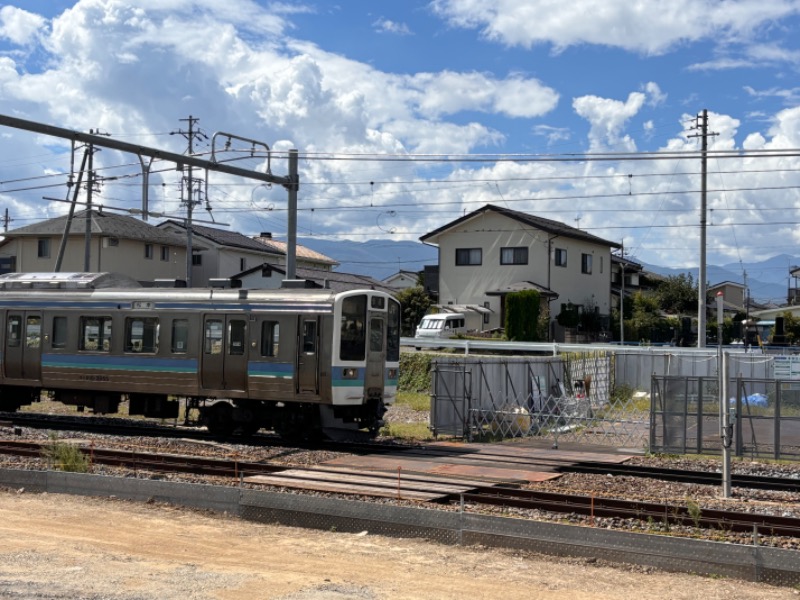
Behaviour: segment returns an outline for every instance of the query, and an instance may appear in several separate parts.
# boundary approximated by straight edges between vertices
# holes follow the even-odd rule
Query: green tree
[[[401,334],[404,336],[413,336],[415,329],[432,304],[431,298],[421,285],[416,287],[408,288],[397,293],[396,298],[401,304]]]
[[[698,302],[698,285],[693,281],[692,274],[682,273],[674,276],[669,276],[663,281],[658,286],[655,293],[660,308],[665,311],[670,313],[677,314],[693,312],[697,312]]]
[[[523,291],[506,294],[506,312],[505,327],[506,335],[509,340],[522,341],[541,341],[541,335],[539,329],[541,300],[539,292],[535,290],[527,290]]]
[[[643,294],[642,292],[637,292],[633,295],[632,302],[632,307],[631,330],[636,339],[650,341],[653,337],[653,331],[658,329],[658,324],[661,319],[659,313],[659,302],[657,298]]]

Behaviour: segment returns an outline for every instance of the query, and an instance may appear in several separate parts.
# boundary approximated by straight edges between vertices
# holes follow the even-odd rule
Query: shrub
[[[90,466],[89,459],[81,451],[77,446],[58,440],[55,434],[51,434],[49,445],[42,450],[43,457],[47,460],[48,464],[51,469],[60,470],[68,472],[85,473],[89,472]]]
[[[416,392],[429,391],[431,387],[431,355],[427,353],[415,353],[405,352],[401,354],[399,370],[398,390],[408,392]]]

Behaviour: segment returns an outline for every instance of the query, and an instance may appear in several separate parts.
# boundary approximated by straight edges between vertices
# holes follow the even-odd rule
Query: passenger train
[[[0,276],[0,410],[13,411],[39,400],[41,392],[49,390],[54,400],[98,413],[116,413],[126,400],[129,415],[176,419],[183,400],[187,418],[217,434],[251,434],[264,427],[286,436],[309,437],[343,430],[361,430],[374,436],[382,425],[384,412],[396,398],[400,347],[400,305],[391,295],[374,290],[340,291],[295,287],[267,291],[229,288],[144,287],[123,275],[108,273],[13,273]]]

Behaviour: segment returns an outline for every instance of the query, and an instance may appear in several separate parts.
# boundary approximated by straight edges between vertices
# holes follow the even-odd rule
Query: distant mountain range
[[[400,270],[415,272],[421,271],[424,265],[437,264],[439,251],[434,247],[411,241],[371,240],[363,242],[345,241],[331,241],[312,238],[298,238],[298,243],[340,262],[339,271],[367,275],[382,281]],[[790,282],[789,269],[800,264],[800,257],[782,254],[760,262],[707,265],[707,281],[712,285],[726,281],[730,281],[744,284],[744,273],[747,273],[747,285],[754,300],[764,302],[785,303]],[[697,268],[687,269],[667,267],[645,263],[641,263],[645,270],[666,276],[690,273],[696,282],[699,272]]]

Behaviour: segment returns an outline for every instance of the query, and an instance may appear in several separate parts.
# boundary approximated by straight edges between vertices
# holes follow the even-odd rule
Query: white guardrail
[[[422,339],[411,337],[401,337],[401,346],[418,348],[433,349],[447,348],[448,349],[463,350],[465,355],[469,355],[471,351],[492,350],[547,353],[555,356],[563,352],[573,352],[580,353],[602,351],[653,354],[662,354],[666,352],[674,354],[692,354],[706,356],[716,355],[719,351],[716,346],[703,348],[681,347],[661,345],[657,346],[624,345],[616,344],[577,344],[503,341],[499,340],[430,339]],[[748,351],[744,346],[724,346],[725,351],[735,353],[744,353]],[[760,349],[754,350],[750,348],[750,353],[761,353]]]

